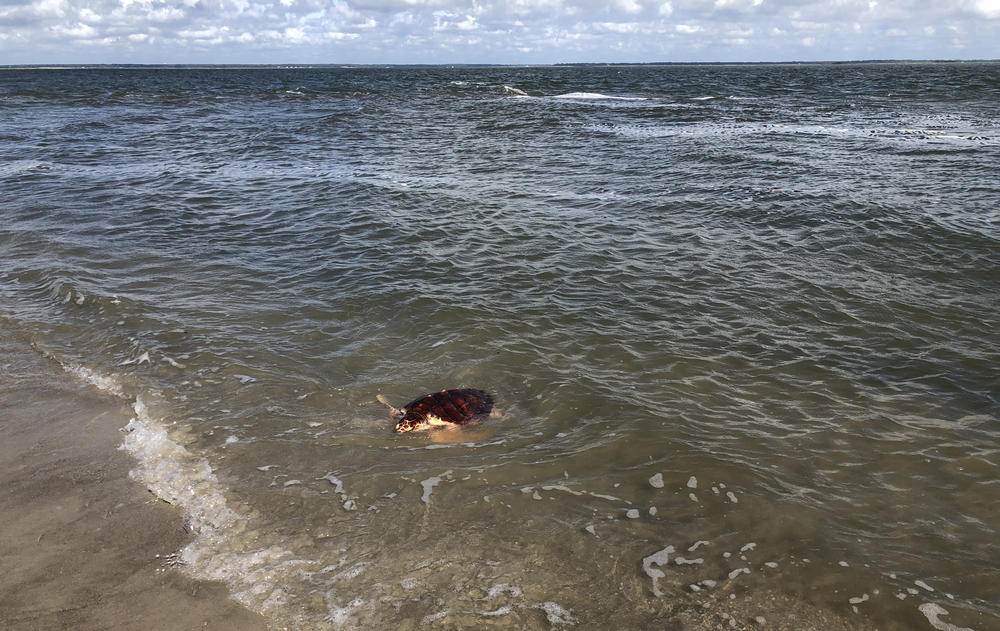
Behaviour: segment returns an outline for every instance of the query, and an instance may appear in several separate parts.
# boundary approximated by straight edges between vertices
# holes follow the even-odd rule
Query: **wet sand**
[[[127,477],[133,460],[119,448],[122,428],[130,417],[128,406],[79,383],[0,328],[0,503],[0,615],[0,628],[11,630],[46,629],[251,630],[266,629],[263,619],[229,599],[224,584],[191,580],[171,564],[172,557],[190,538],[179,510],[154,498],[143,486]]]

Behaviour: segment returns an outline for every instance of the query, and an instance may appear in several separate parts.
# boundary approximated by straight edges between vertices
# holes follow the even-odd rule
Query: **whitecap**
[[[557,99],[578,100],[610,100],[633,101],[643,101],[648,99],[641,97],[624,97],[607,95],[599,93],[585,92],[572,92],[564,94],[556,95],[552,97]]]
[[[148,364],[151,363],[150,357],[148,352],[143,352],[142,354],[135,358],[128,360],[121,361],[118,365],[120,366],[135,365],[139,365],[144,363]]]
[[[524,91],[514,87],[506,85],[503,86],[503,91],[507,94],[523,97],[528,97],[529,95]]]
[[[182,369],[186,366],[169,357],[163,354],[162,359],[175,368]]]

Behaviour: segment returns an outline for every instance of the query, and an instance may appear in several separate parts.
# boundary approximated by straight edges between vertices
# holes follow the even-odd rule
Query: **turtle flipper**
[[[378,394],[376,397],[377,401],[388,407],[390,414],[390,416],[396,419],[402,418],[404,414],[404,410],[398,409],[392,406],[382,394]]]

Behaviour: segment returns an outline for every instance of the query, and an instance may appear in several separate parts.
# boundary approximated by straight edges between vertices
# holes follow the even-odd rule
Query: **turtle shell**
[[[463,425],[481,421],[488,418],[493,407],[493,399],[489,393],[476,389],[452,389],[425,395],[413,401],[402,408],[403,415],[396,424],[395,431],[402,432],[424,429],[433,425]]]

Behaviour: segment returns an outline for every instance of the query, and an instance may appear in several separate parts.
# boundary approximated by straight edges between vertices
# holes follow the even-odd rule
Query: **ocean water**
[[[487,68],[97,68],[0,70],[0,324],[23,335],[69,379],[83,380],[132,404],[136,415],[123,432],[123,447],[136,458],[133,478],[185,512],[195,539],[176,555],[179,571],[226,582],[234,599],[288,629],[522,628],[648,629],[683,620],[708,628],[769,624],[803,629],[831,618],[851,628],[1000,630],[1000,63]],[[490,390],[502,415],[477,426],[397,436],[377,394],[400,406],[421,394],[455,386]]]

